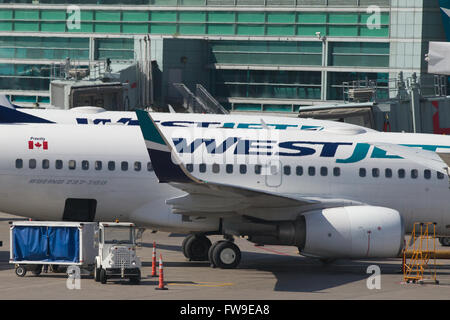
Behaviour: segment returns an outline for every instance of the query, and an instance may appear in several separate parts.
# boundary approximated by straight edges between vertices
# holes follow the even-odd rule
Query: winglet
[[[172,148],[170,144],[156,125],[154,121],[148,112],[140,110],[136,110],[136,112],[139,123],[147,148],[155,173],[161,183],[166,182],[166,183],[171,182],[190,183],[195,182],[202,183],[191,175],[182,164],[175,152]]]

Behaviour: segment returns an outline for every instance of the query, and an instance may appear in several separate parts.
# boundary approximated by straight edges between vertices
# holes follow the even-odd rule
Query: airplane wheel
[[[209,249],[208,252],[208,259],[211,265],[211,267],[215,268],[216,266],[214,262],[213,256],[213,252],[215,248],[216,248],[219,243],[224,242],[226,241],[224,240],[223,240],[215,242]]]
[[[187,259],[191,259],[190,258],[186,249],[186,245],[189,240],[193,237],[195,237],[195,234],[189,234],[189,235],[185,237],[182,243],[182,251],[184,255]]]
[[[206,236],[202,235],[195,235],[191,237],[186,241],[185,248],[187,255],[191,261],[208,261],[208,251],[211,246],[211,242]]]
[[[216,266],[223,269],[232,269],[237,267],[240,262],[241,258],[241,252],[239,248],[232,242],[228,241],[218,242],[212,253],[212,256],[215,267]]]

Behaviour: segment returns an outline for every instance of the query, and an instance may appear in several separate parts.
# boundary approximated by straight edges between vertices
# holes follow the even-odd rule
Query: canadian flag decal
[[[28,148],[31,150],[36,150],[34,149],[41,150],[48,150],[48,141],[45,140],[45,138],[31,138],[28,142]]]

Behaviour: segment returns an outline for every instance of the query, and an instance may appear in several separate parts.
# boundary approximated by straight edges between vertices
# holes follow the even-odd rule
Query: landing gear
[[[241,252],[239,248],[233,242],[224,240],[225,241],[219,241],[214,244],[210,249],[208,254],[210,259],[211,265],[213,267],[218,267],[224,269],[232,269],[236,268],[239,264],[241,259]]]
[[[182,250],[185,257],[192,261],[208,261],[208,251],[211,246],[211,242],[205,235],[197,234],[191,234],[185,238],[182,244]]]
[[[212,268],[216,267],[226,269],[232,269],[237,267],[241,260],[241,252],[237,245],[234,244],[232,236],[224,235],[225,240],[220,240],[211,245],[211,241],[203,234],[191,234],[184,239],[182,245],[182,251],[186,258],[187,258],[191,261],[209,261]]]
[[[442,246],[446,246],[446,247],[450,246],[450,237],[441,237],[440,236],[439,241]]]

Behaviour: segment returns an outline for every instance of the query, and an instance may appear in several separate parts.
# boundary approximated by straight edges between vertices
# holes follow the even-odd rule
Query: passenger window
[[[262,165],[255,165],[255,174],[260,175],[262,171]]]
[[[42,160],[42,168],[45,169],[49,169],[50,163],[51,162],[47,159],[43,159],[45,160]]]
[[[428,180],[431,179],[431,170],[426,169],[425,171],[424,169],[424,178]]]
[[[437,172],[437,178],[440,180],[444,179],[445,175],[443,173],[439,172]]]
[[[337,177],[341,175],[341,171],[339,167],[335,167],[333,170],[333,174],[336,178]]]
[[[359,176],[362,177],[366,177],[367,173],[365,168],[360,168],[359,171]]]
[[[23,160],[21,159],[16,159],[15,163],[15,167],[18,169],[22,169],[23,167]]]
[[[142,167],[142,166],[141,162],[137,161],[134,163],[134,171],[141,171]]]
[[[74,160],[69,160],[69,166],[68,164],[69,170],[75,170],[76,168],[76,161]]]
[[[231,164],[227,164],[226,167],[226,173],[230,174],[233,173],[233,165]]]
[[[37,165],[37,161],[34,159],[30,159],[29,162],[29,168],[31,169],[35,169]]]
[[[115,169],[115,162],[113,161],[109,161],[108,164],[108,170],[110,171],[114,171]]]
[[[296,169],[296,175],[298,176],[302,176],[303,174],[303,167],[301,166],[297,166]]]
[[[59,170],[63,168],[63,161],[61,160],[56,160],[55,163],[55,167],[58,171]]]
[[[411,178],[413,179],[417,179],[418,177],[418,170],[414,169],[412,170],[411,171]]]
[[[95,170],[99,171],[102,170],[102,161],[95,161]]]
[[[121,164],[121,170],[124,171],[128,171],[128,162],[126,161],[122,161]]]
[[[187,171],[192,173],[193,171],[193,164],[187,164],[186,167]]]
[[[378,178],[380,175],[380,170],[377,168],[373,168],[372,171],[372,176],[376,178]]]
[[[239,167],[240,174],[246,174],[247,172],[247,166],[245,164],[241,164]]]
[[[206,164],[200,164],[199,166],[199,170],[201,173],[205,173],[206,171]]]
[[[291,173],[291,167],[289,166],[284,166],[283,171],[284,171],[284,175],[290,175]]]
[[[399,169],[398,172],[398,177],[401,179],[405,178],[406,174],[405,170],[403,169]]]
[[[218,173],[220,172],[220,168],[219,164],[213,164],[212,167],[212,172],[217,174]]]
[[[82,170],[89,170],[89,161],[84,160],[83,162],[82,160]]]
[[[309,176],[315,176],[315,167],[312,167],[312,166],[308,168],[308,172]]]
[[[392,178],[392,169],[388,168],[386,168],[385,171],[385,177],[388,178]]]
[[[328,168],[326,167],[321,167],[320,172],[321,176],[327,176],[328,174]]]
[[[153,172],[154,170],[151,162],[148,162],[147,165],[147,171],[149,172]]]

